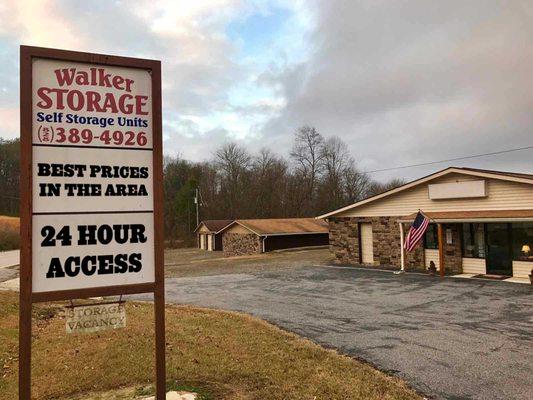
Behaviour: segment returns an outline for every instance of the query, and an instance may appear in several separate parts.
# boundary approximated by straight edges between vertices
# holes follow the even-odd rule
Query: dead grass
[[[0,216],[0,251],[3,251],[17,249],[20,247],[20,237],[19,233],[20,221],[18,217],[14,217]]]
[[[308,267],[315,265],[323,265],[331,262],[331,256],[327,248],[305,249],[296,249],[245,256],[231,257],[224,257],[221,251],[212,252],[193,248],[185,249],[165,249],[165,272],[167,277],[180,277],[239,273],[249,273],[269,270],[275,270]]]
[[[185,387],[203,392],[203,399],[299,399],[377,399],[421,399],[400,380],[388,376],[367,365],[325,349],[255,318],[237,313],[187,307],[167,306],[167,378],[172,386]],[[34,399],[78,399],[82,393],[99,393],[115,389],[134,388],[134,391],[124,390],[113,395],[90,395],[90,399],[125,399],[133,393],[147,393],[146,386],[151,384],[153,377],[153,305],[148,303],[129,303],[127,307],[128,328],[87,335],[66,335],[61,310],[54,305],[35,306],[33,350],[33,377],[32,388]],[[18,307],[16,293],[0,292],[0,365],[3,369],[0,378],[0,400],[17,399],[17,317]]]

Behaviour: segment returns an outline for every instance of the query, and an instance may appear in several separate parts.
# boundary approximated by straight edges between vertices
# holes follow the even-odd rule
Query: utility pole
[[[195,197],[196,211],[196,215],[197,225],[195,226],[198,226],[200,221],[199,220],[199,190],[197,187],[195,190]]]

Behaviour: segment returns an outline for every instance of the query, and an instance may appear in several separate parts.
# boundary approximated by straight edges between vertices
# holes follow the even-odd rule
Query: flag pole
[[[418,209],[419,212],[427,218],[434,223],[439,224],[436,220],[433,219],[428,216],[420,209]]]
[[[400,271],[395,272],[395,274],[400,274],[405,273],[405,259],[404,240],[404,233],[403,222],[399,222],[400,234],[401,254],[401,267]]]
[[[399,222],[400,231],[400,235],[401,255],[401,263],[400,270],[393,273],[397,274],[401,274],[405,273],[405,259],[404,238],[404,233],[403,222]],[[418,209],[418,212],[422,214],[424,217],[440,226],[441,225],[428,216],[420,209]]]

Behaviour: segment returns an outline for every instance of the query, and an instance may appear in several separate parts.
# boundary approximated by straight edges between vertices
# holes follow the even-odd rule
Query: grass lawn
[[[278,251],[246,256],[224,257],[221,251],[207,251],[194,248],[185,248],[181,249],[165,249],[165,273],[167,277],[182,277],[242,273],[250,273],[268,270],[277,270],[304,267],[308,268],[313,265],[323,265],[331,263],[331,255],[328,248],[313,248]]]
[[[323,348],[260,320],[242,314],[189,307],[167,306],[167,378],[172,388],[190,388],[202,393],[202,399],[318,399],[421,399],[399,379],[390,377],[365,364]],[[145,389],[153,381],[153,305],[148,303],[130,303],[127,307],[127,329],[84,335],[66,335],[60,304],[47,304],[34,307],[32,391],[34,399],[130,399],[134,394],[149,393],[151,389]],[[0,292],[0,400],[11,400],[17,398],[17,365],[18,297],[14,292]],[[123,388],[112,396],[96,393]]]

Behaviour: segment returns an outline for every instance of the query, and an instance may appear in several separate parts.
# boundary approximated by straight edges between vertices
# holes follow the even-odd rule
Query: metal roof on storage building
[[[312,218],[285,218],[281,219],[237,219],[231,225],[238,224],[259,235],[271,235],[294,234],[327,233],[328,233],[328,225],[326,222]]]

